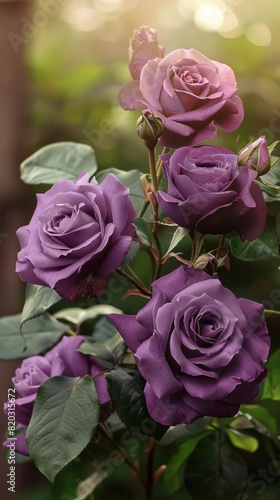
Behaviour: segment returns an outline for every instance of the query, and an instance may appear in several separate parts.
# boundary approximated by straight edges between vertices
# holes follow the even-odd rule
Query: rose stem
[[[146,211],[150,203],[149,201],[144,201],[143,205],[139,212],[137,216],[138,218],[142,218]]]
[[[224,244],[226,235],[224,234],[223,233],[220,237],[220,238],[217,251],[216,256],[216,260],[218,260],[221,256],[221,251]]]
[[[119,269],[117,269],[116,272],[117,273],[135,286],[142,294],[148,298],[150,298],[151,294],[149,290],[145,287],[145,285],[141,283],[137,280],[132,277],[125,272]]]
[[[156,171],[155,154],[154,148],[148,148],[149,167],[150,171],[152,185],[153,193],[156,194],[158,187]]]
[[[152,188],[154,196],[152,207],[154,216],[154,221],[152,233],[154,238],[157,250],[157,254],[156,271],[154,276],[153,281],[159,277],[161,269],[161,265],[162,253],[160,241],[157,234],[158,209],[158,204],[156,198],[156,194],[158,187],[157,173],[156,170],[155,153],[154,148],[148,148],[149,165],[152,184]]]
[[[193,262],[195,258],[196,250],[196,245],[194,240],[192,238],[192,245],[191,254],[190,261]]]
[[[79,334],[71,329],[69,329],[65,332],[69,334],[69,335],[76,336]]]
[[[139,481],[144,488],[146,488],[146,483],[139,470],[130,459],[127,455],[126,452],[123,447],[116,442],[113,435],[110,430],[108,426],[105,424],[99,424],[99,427],[102,433],[106,438],[121,455],[129,469],[131,470],[133,474]]]
[[[159,158],[158,158],[156,166],[157,177],[158,185],[162,175],[162,160]],[[167,154],[169,152],[169,148],[165,147],[164,147],[162,151],[161,155]]]
[[[162,161],[159,157],[156,164],[157,181],[157,185],[158,185],[162,175],[162,171],[161,169],[162,165]],[[138,218],[142,218],[146,211],[150,203],[149,201],[144,201],[143,205],[139,212],[137,216]],[[161,154],[165,154],[169,152],[169,148],[165,147],[164,147]]]
[[[271,314],[280,315],[280,311],[272,310],[268,309],[264,309],[264,313],[267,314]]]
[[[142,280],[140,280],[133,270],[128,264],[126,267],[129,272],[131,277],[134,279],[136,279],[134,280],[140,283],[143,288],[144,289],[148,290]]]
[[[152,500],[153,498],[154,473],[153,468],[154,453],[155,453],[156,440],[153,438],[151,438],[149,443],[149,447],[147,451],[147,473],[146,494],[146,499],[148,500]]]

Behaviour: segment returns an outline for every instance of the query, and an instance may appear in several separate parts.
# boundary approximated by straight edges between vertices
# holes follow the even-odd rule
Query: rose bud
[[[134,30],[133,37],[130,41],[129,52],[129,68],[132,78],[136,80],[140,78],[141,71],[143,67],[149,60],[157,58],[157,57],[162,58],[164,55],[165,47],[158,45],[158,39],[156,30],[147,26],[141,26],[139,30]]]
[[[262,136],[257,139],[251,142],[244,148],[238,153],[238,164],[241,166],[247,166],[247,167],[257,171],[259,175],[263,175],[269,171],[271,167],[271,155],[270,157],[271,146],[268,148],[265,136]]]
[[[193,265],[193,267],[201,270],[205,270],[205,272],[209,272],[212,273],[216,272],[218,265],[217,267],[217,262],[214,256],[209,254],[201,254],[195,261]]]
[[[136,129],[139,136],[144,142],[147,148],[154,148],[157,144],[158,140],[161,136],[163,132],[162,120],[157,116],[148,110],[145,110],[142,114],[137,121],[136,125]]]

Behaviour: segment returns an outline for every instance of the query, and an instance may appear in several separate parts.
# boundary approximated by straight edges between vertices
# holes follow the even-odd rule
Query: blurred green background
[[[195,48],[211,59],[226,63],[234,69],[238,85],[238,94],[244,102],[245,120],[239,130],[230,134],[222,133],[211,142],[237,151],[252,138],[265,134],[269,144],[280,137],[280,34],[279,30],[280,12],[279,0],[143,0],[52,0],[0,2],[0,25],[5,55],[0,63],[0,130],[2,141],[0,148],[0,185],[2,226],[0,233],[8,236],[1,245],[2,315],[19,311],[22,304],[24,288],[14,273],[14,265],[18,248],[14,234],[17,227],[28,222],[35,204],[35,190],[20,185],[18,166],[21,161],[42,146],[56,141],[72,141],[90,144],[95,150],[100,168],[138,169],[146,171],[147,161],[145,149],[135,132],[135,123],[139,113],[123,111],[117,104],[116,95],[122,84],[130,79],[127,55],[128,41],[134,30],[144,23],[158,30],[159,43],[166,47],[166,53],[178,48]],[[239,295],[263,302],[269,299],[273,290],[279,290],[279,260],[263,261],[259,264],[241,263],[232,259],[232,273],[222,272],[223,282]],[[24,500],[68,499],[59,487],[56,495],[32,464],[17,467],[18,473],[17,498]],[[138,498],[133,481],[129,483],[128,476],[114,472],[116,481],[113,491],[108,487],[96,495],[96,499]],[[273,348],[279,347],[279,320],[271,317],[268,321],[273,338]],[[275,480],[260,497],[265,500],[279,499],[279,486]],[[11,370],[1,368],[8,388]],[[125,308],[136,309],[137,303],[130,300]],[[4,148],[5,141],[10,141],[10,149]],[[175,499],[188,498],[178,494]],[[164,495],[164,484],[159,491]],[[10,103],[6,111],[4,105]]]

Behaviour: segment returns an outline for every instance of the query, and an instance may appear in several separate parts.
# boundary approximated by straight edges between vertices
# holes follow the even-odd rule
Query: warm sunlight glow
[[[219,6],[212,3],[207,3],[199,5],[195,13],[195,24],[200,28],[206,31],[218,31],[222,26],[224,21],[224,17],[222,9]]]
[[[76,1],[66,7],[63,13],[63,19],[74,29],[81,31],[93,31],[99,28],[103,24],[104,20],[104,16],[101,12],[94,9],[90,7],[84,6],[77,6]]]

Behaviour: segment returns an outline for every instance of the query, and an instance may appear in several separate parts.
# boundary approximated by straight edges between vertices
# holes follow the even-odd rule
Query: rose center
[[[185,70],[180,76],[181,80],[185,82],[183,83],[190,84],[196,83],[198,82],[198,78],[190,73],[189,71]]]
[[[49,234],[50,233],[63,233],[67,232],[74,223],[76,219],[80,212],[80,210],[84,205],[84,203],[80,203],[78,206],[74,205],[74,206],[68,205],[70,204],[65,204],[61,206],[57,204],[57,212],[53,214],[51,220],[47,224]],[[63,207],[63,212],[62,210]]]
[[[26,369],[23,373],[22,379],[23,377],[23,379],[27,379],[31,377],[34,372],[34,369],[32,368],[28,368],[30,369]]]
[[[213,162],[210,162],[206,160],[204,161],[198,161],[196,164],[197,167],[204,168],[218,168],[221,166],[218,164],[213,164]]]

